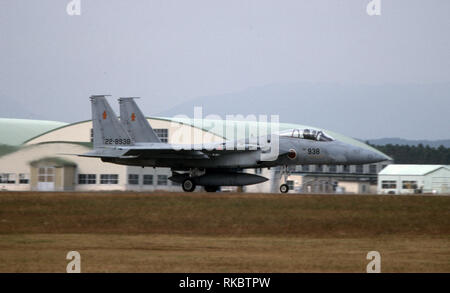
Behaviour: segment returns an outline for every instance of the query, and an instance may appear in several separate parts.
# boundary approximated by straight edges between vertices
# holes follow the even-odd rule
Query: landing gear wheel
[[[196,186],[194,182],[190,179],[185,179],[182,184],[182,189],[186,192],[190,192],[194,191]]]
[[[289,186],[286,184],[282,184],[280,187],[280,192],[283,193],[287,193],[289,190]]]
[[[219,188],[219,186],[205,186],[204,189],[205,187],[205,191],[210,192],[217,192]]]

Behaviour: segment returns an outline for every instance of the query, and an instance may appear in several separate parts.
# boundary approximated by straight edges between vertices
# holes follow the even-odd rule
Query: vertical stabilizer
[[[94,148],[109,146],[133,145],[134,142],[121,123],[107,101],[105,95],[90,96],[91,101],[92,111],[93,133],[93,140]]]
[[[135,102],[134,98],[129,97],[125,98],[119,98],[120,112],[120,119],[128,133],[135,142],[143,142],[162,143],[154,131],[141,111]]]

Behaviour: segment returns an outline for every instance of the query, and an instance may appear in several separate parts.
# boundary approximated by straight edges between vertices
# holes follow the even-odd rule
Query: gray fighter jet
[[[265,134],[254,139],[231,140],[218,143],[198,144],[185,145],[162,143],[135,102],[135,98],[120,98],[120,121],[106,100],[106,96],[101,96],[91,96],[94,150],[79,156],[99,158],[104,162],[125,165],[137,166],[166,167],[171,168],[172,176],[168,179],[181,184],[183,190],[187,192],[193,192],[197,185],[204,186],[206,191],[213,192],[219,190],[220,186],[241,186],[260,183],[269,180],[262,176],[245,173],[243,169],[254,168],[268,168],[280,166],[282,175],[285,182],[290,171],[287,166],[305,164],[329,164],[333,165],[366,164],[392,159],[384,154],[340,141],[328,135],[323,131],[312,129],[293,129],[276,133]],[[283,183],[280,187],[280,192],[285,193],[289,190],[287,183]]]

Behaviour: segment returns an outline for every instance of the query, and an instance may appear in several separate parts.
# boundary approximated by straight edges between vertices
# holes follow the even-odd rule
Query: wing
[[[217,143],[196,145],[176,144],[155,143],[153,144],[145,144],[130,146],[128,146],[97,148],[90,152],[78,156],[87,157],[96,157],[100,158],[105,157],[124,158],[144,158],[149,159],[153,158],[162,159],[166,158],[195,159],[207,159],[212,157],[230,153],[252,152],[260,149],[259,145],[249,144],[243,144]]]
[[[149,158],[191,158],[206,159],[215,156],[231,153],[236,153],[256,151],[260,148],[256,145],[235,145],[224,143],[212,143],[210,144],[193,145],[173,144],[159,144],[127,147],[128,151],[123,155],[127,156]]]

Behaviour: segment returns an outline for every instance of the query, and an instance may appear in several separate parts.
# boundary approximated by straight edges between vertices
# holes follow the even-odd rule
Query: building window
[[[156,134],[163,143],[168,143],[168,129],[153,129]]]
[[[139,183],[139,175],[137,174],[129,174],[128,177],[128,184],[133,185],[138,185]]]
[[[417,187],[417,181],[402,181],[402,188],[405,189],[417,189],[418,185]]]
[[[316,165],[316,172],[323,172],[323,165]]]
[[[356,165],[356,173],[360,173],[359,174],[363,173],[363,165]]]
[[[395,189],[396,187],[396,181],[394,180],[383,180],[382,183],[382,188],[385,189]]]
[[[38,170],[38,182],[54,182],[55,174],[55,172],[54,167],[40,167]]]
[[[96,184],[96,174],[78,174],[78,184]]]
[[[377,165],[373,164],[369,165],[369,173],[374,174],[378,173],[377,172]]]
[[[100,184],[118,184],[118,175],[116,174],[101,174],[100,180]]]
[[[20,174],[19,175],[19,184],[29,184],[29,174],[22,173]]]
[[[337,166],[335,165],[329,165],[329,172],[335,173],[337,170]]]
[[[343,165],[343,173],[349,173],[350,171],[350,166],[348,165]]]
[[[166,175],[158,175],[157,178],[157,185],[167,185],[168,181],[168,176]]]
[[[94,137],[93,127],[92,129],[91,127],[90,132],[90,142],[93,143]]]
[[[143,175],[143,184],[146,185],[153,185],[153,175],[151,175],[145,174],[147,175]]]
[[[16,174],[12,173],[2,173],[4,174],[0,174],[0,183],[7,184],[15,184],[16,180]]]
[[[294,181],[292,180],[287,180],[286,183],[288,186],[289,190],[294,190]]]
[[[309,165],[302,165],[302,171],[305,172],[309,172]]]

